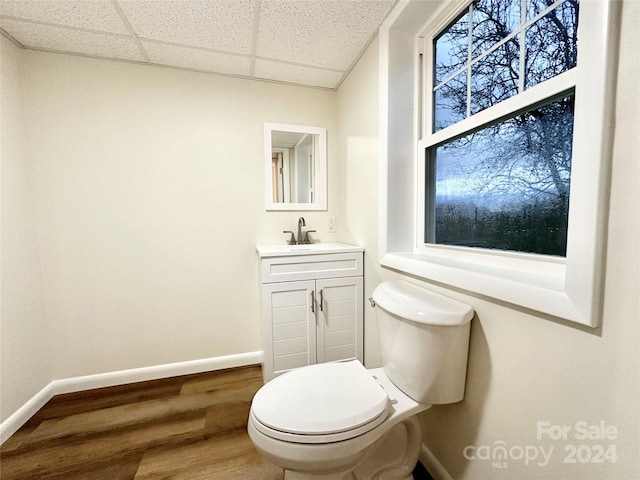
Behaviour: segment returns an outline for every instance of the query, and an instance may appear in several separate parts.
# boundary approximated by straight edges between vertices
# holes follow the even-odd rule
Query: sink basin
[[[364,249],[358,246],[341,243],[313,243],[311,244],[289,245],[288,244],[266,245],[258,245],[256,248],[258,254],[261,258],[279,256],[307,255],[314,254],[339,253],[348,252],[360,252]]]

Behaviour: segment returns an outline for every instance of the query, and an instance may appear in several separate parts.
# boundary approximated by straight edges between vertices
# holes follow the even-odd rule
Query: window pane
[[[467,72],[465,71],[448,82],[439,88],[434,93],[434,120],[435,132],[459,121],[466,117],[467,94]]]
[[[546,0],[526,0],[526,16],[527,20],[530,20],[536,16],[550,6]]]
[[[553,1],[543,0],[526,0],[526,16],[527,22],[540,14],[548,8],[554,3]],[[580,0],[567,0],[562,6],[562,8],[573,8],[577,9]]]
[[[503,40],[520,26],[520,0],[479,0],[473,4],[473,23],[472,56],[474,59],[491,48],[495,44]]]
[[[516,41],[510,41],[498,48],[493,52],[472,65],[471,84],[471,115],[489,107],[518,94],[519,84],[519,48]]]
[[[525,88],[531,87],[562,73],[576,66],[577,60],[577,38],[578,4],[572,1],[566,1],[526,29],[526,65]]]
[[[468,44],[469,30],[468,21],[469,15],[466,13],[439,36],[434,40],[435,52],[434,86],[437,86],[460,69],[464,67],[467,62],[468,56]]]
[[[437,147],[435,153],[435,168],[429,168],[435,186],[427,213],[435,216],[435,222],[426,222],[435,226],[435,243],[565,256],[571,165],[571,150],[573,126],[573,94]]]

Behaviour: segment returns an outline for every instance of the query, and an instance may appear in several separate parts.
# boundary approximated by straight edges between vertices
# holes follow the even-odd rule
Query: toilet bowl
[[[286,470],[285,479],[371,479],[385,471],[386,478],[408,479],[418,459],[421,442],[420,426],[415,415],[431,406],[416,402],[397,388],[388,378],[382,368],[367,370],[358,360],[349,362],[319,364],[292,371],[278,377],[267,384],[254,396],[247,429],[251,439],[262,455]]]
[[[470,326],[474,313],[470,306],[404,281],[391,281],[380,284],[372,294],[379,330],[382,368],[367,369],[357,360],[312,365],[289,371],[265,384],[255,395],[250,409],[248,432],[255,446],[264,457],[285,469],[285,480],[408,480],[419,456],[422,438],[417,414],[436,404],[455,403],[464,397]]]

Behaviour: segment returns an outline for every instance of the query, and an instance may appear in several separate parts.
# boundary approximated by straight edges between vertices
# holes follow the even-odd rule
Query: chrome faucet
[[[297,244],[301,244],[306,243],[303,241],[302,232],[302,227],[306,226],[305,220],[304,217],[299,217],[298,222],[298,227]]]
[[[302,231],[302,227],[306,226],[305,218],[299,216],[298,223],[298,231],[297,240],[293,231],[284,230],[283,233],[290,234],[290,239],[286,242],[291,245],[302,244],[310,244],[311,242],[308,234],[317,231],[313,230]]]

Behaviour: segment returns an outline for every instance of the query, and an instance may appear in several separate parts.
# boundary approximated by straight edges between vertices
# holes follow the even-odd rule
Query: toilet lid
[[[262,424],[277,431],[305,435],[324,435],[352,430],[380,418],[389,408],[389,398],[384,390],[358,361],[340,363],[324,363],[293,370],[272,380],[261,388],[254,397],[252,405],[252,416]]]

